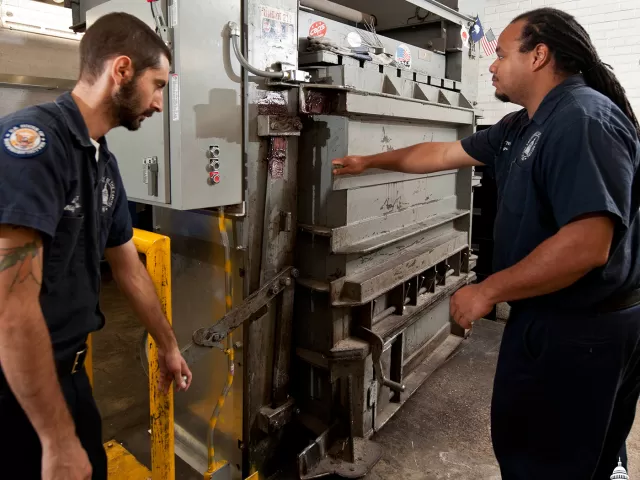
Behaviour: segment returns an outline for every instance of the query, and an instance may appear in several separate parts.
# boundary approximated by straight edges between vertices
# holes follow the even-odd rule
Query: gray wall
[[[4,74],[23,75],[75,80],[77,78],[79,61],[78,54],[78,41],[63,39],[36,34],[0,29],[0,72]],[[57,97],[62,92],[55,90],[47,90],[31,87],[27,88],[0,86],[0,117],[26,106],[49,101]]]

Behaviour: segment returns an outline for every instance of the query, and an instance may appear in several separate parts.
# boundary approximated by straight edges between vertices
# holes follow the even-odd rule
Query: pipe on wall
[[[331,15],[356,23],[376,25],[377,21],[375,16],[347,7],[338,4],[327,0],[300,0],[300,5],[311,8],[317,11]]]

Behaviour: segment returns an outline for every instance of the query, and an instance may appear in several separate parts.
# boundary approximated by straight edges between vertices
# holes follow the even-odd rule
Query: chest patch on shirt
[[[3,146],[6,152],[13,156],[18,157],[26,158],[35,156],[43,152],[48,147],[48,142],[45,133],[37,126],[29,124],[20,124],[12,127],[3,134]]]
[[[538,131],[533,134],[532,136],[527,142],[521,156],[521,161],[525,161],[529,159],[533,154],[541,137],[542,133]]]
[[[102,196],[102,213],[107,212],[113,205],[115,199],[116,193],[116,187],[114,182],[111,178],[107,177],[103,177],[102,181],[103,185]]]

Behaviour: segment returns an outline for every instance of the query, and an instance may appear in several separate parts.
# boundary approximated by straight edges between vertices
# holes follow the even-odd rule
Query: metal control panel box
[[[208,0],[169,0],[158,2],[167,24],[164,35],[172,49],[174,57],[169,82],[165,90],[164,112],[145,120],[139,131],[131,132],[120,127],[110,132],[107,137],[109,148],[117,157],[129,200],[181,210],[189,210],[237,204],[242,201],[242,129],[241,68],[235,57],[231,53],[227,25],[231,21],[241,24],[240,2],[219,2]],[[103,15],[113,12],[126,12],[139,18],[156,30],[156,25],[150,3],[127,0],[112,0],[87,11],[87,28]]]

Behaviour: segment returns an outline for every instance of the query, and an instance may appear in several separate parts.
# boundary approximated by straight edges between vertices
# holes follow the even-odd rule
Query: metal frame
[[[76,80],[43,77],[23,75],[19,75],[0,73],[0,85],[5,86],[12,86],[25,87],[40,88],[50,90],[72,90],[76,83]]]

